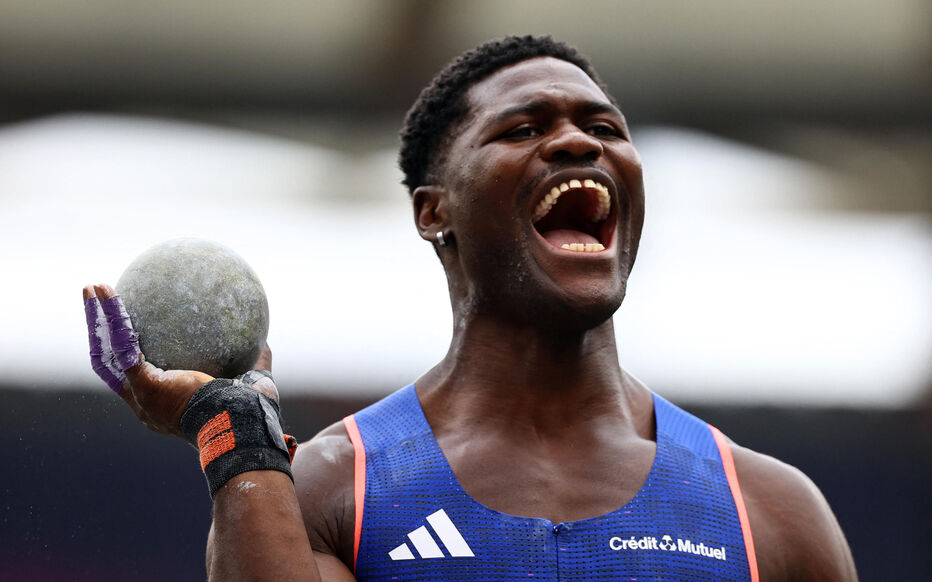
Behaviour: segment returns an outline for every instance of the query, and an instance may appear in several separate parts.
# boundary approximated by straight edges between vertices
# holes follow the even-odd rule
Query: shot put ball
[[[116,285],[116,290],[122,297],[135,329],[139,335],[140,347],[147,360],[162,369],[198,370],[216,377],[230,378],[248,371],[254,365],[266,341],[269,323],[268,303],[262,284],[247,263],[231,249],[217,243],[200,239],[187,238],[168,241],[146,250],[128,266]]]

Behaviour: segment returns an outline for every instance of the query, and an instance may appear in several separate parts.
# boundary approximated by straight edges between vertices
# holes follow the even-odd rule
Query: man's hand
[[[147,362],[138,347],[138,341],[120,298],[112,287],[102,284],[84,287],[83,294],[87,319],[92,367],[98,375],[127,402],[137,416],[146,426],[155,431],[181,436],[180,419],[192,395],[204,384],[214,379],[209,375],[198,371],[162,370]],[[271,353],[261,356],[259,362],[271,364]]]
[[[290,475],[278,470],[253,470],[237,474],[220,489],[215,500],[215,516],[208,552],[208,571],[210,579],[233,580],[288,580],[316,582],[320,580]],[[145,361],[127,313],[114,289],[106,285],[93,285],[83,289],[89,336],[91,363],[96,373],[127,402],[139,419],[152,430],[185,437],[181,429],[181,418],[193,396],[206,383],[215,379],[198,371],[162,370]],[[246,381],[229,381],[237,387],[248,386],[278,403],[278,392],[268,375],[251,374]],[[267,345],[254,368],[268,370],[271,366],[271,354]],[[354,580],[345,569],[334,580]]]

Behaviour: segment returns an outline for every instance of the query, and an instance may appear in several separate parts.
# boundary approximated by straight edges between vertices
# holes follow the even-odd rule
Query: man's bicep
[[[354,492],[354,449],[342,423],[336,423],[299,447],[294,460],[293,467],[297,496],[308,537],[315,555],[331,557],[342,564],[349,573],[353,562],[355,515]]]

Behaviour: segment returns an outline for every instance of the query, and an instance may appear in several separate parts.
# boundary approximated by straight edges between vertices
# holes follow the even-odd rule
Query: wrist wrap
[[[180,425],[185,438],[199,449],[201,466],[207,480],[211,498],[231,478],[241,473],[254,470],[276,470],[287,474],[293,480],[290,465],[297,444],[295,438],[283,434],[278,404],[252,385],[272,381],[268,372],[252,371],[234,379],[216,379],[205,384],[193,395],[181,419]]]

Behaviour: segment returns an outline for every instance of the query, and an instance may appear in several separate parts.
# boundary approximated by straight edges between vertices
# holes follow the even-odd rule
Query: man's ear
[[[424,185],[415,189],[412,196],[415,223],[419,233],[422,238],[432,243],[437,242],[437,233],[443,231],[447,237],[450,230],[450,218],[448,209],[449,197],[448,191],[441,186],[433,185]]]

